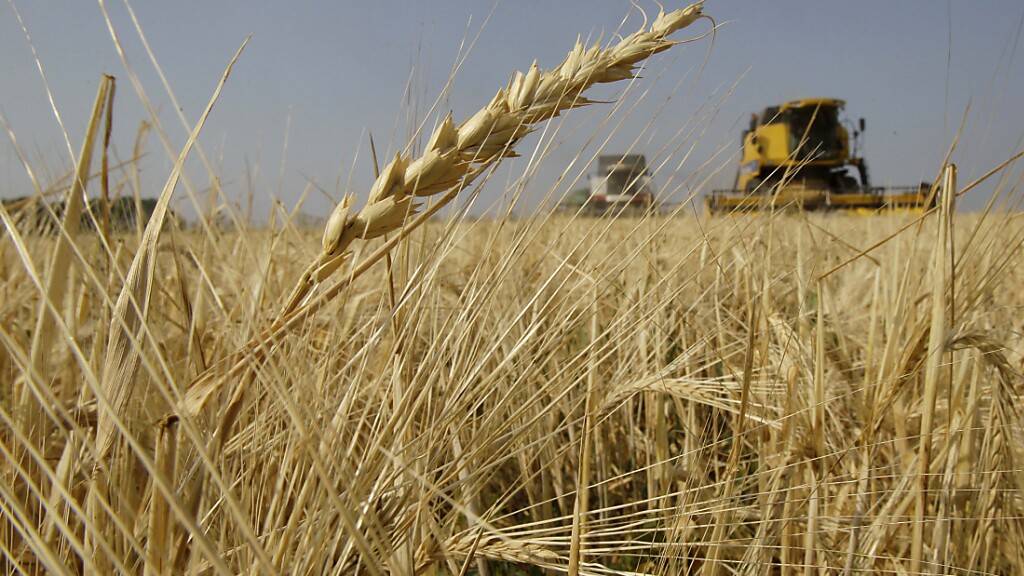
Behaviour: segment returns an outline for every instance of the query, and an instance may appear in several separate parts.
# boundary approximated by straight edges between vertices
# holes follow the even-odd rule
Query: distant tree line
[[[59,229],[59,223],[63,219],[66,207],[65,201],[46,202],[38,197],[18,197],[2,200],[3,206],[22,227],[26,231],[44,234],[55,234]],[[137,211],[135,198],[120,197],[109,201],[109,229],[114,232],[134,230],[137,222]],[[103,201],[94,198],[88,201],[88,211],[83,208],[80,218],[80,230],[93,232],[96,228],[93,218],[89,213],[95,216],[96,222],[102,223],[104,219]],[[156,208],[157,199],[139,199],[139,207],[141,211],[141,223],[144,227]],[[166,218],[177,220],[177,216],[170,209]]]

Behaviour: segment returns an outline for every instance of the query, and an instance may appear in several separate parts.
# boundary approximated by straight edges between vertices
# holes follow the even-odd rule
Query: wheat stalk
[[[535,61],[526,73],[517,70],[505,88],[499,90],[491,102],[457,127],[449,113],[435,129],[422,155],[414,159],[400,153],[385,167],[372,185],[367,203],[359,213],[352,212],[352,196],[347,196],[335,207],[326,224],[319,256],[303,275],[282,312],[282,316],[294,310],[315,285],[329,277],[346,259],[353,241],[377,238],[401,228],[418,207],[415,200],[466,187],[474,178],[506,157],[514,156],[514,146],[541,122],[555,118],[565,111],[593,103],[582,95],[592,85],[636,78],[637,65],[650,56],[678,44],[667,37],[702,17],[702,1],[665,14],[662,10],[652,24],[623,38],[615,45],[605,48],[597,44],[587,48],[579,40],[559,66],[543,72]]]
[[[341,291],[334,288],[300,310],[300,305],[317,285],[330,277],[350,257],[353,241],[374,239],[398,230],[408,233],[455,196],[483,172],[515,153],[512,148],[541,122],[555,118],[564,111],[593,103],[582,95],[592,85],[636,78],[638,63],[679,43],[667,37],[702,17],[703,1],[667,13],[662,10],[653,22],[604,49],[598,43],[587,49],[579,40],[560,65],[544,72],[534,62],[526,73],[516,72],[506,87],[498,91],[489,104],[457,126],[449,113],[434,130],[422,155],[415,159],[398,152],[372,184],[367,202],[359,212],[352,212],[353,197],[347,194],[333,210],[325,227],[320,255],[304,271],[270,330],[255,337],[232,358],[233,365],[226,374],[237,376],[245,387],[243,372],[250,368],[251,352],[258,358],[280,337]],[[188,414],[201,412],[224,380],[207,370],[191,383],[182,409]],[[350,280],[386,255],[401,238],[401,233],[362,262],[350,276]],[[443,195],[428,211],[408,223],[419,207],[415,199]]]
[[[453,535],[441,548],[428,555],[421,550],[417,562],[418,572],[425,570],[428,565],[445,558],[465,559],[471,556],[481,557],[493,560],[540,567],[555,571],[560,569],[564,570],[567,560],[555,552],[532,543],[495,534],[481,537],[473,532]]]

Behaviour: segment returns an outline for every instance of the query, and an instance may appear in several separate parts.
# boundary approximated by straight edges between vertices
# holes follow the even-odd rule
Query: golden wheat
[[[561,573],[589,575],[883,573],[1017,574],[1024,570],[1024,500],[1021,496],[1022,392],[1024,357],[1024,219],[1010,210],[958,215],[952,204],[1024,156],[1020,151],[959,190],[948,168],[941,207],[915,216],[772,213],[706,218],[674,214],[585,219],[543,212],[528,218],[429,218],[504,156],[538,123],[587,102],[583,92],[594,83],[631,78],[640,60],[673,44],[668,35],[699,17],[700,5],[667,14],[608,48],[576,46],[560,67],[518,74],[489,104],[460,125],[445,116],[420,156],[400,152],[380,171],[361,210],[346,194],[321,234],[275,218],[265,227],[211,230],[216,205],[189,231],[163,213],[144,232],[75,233],[74,223],[50,237],[0,204],[0,455],[0,572],[7,574],[384,574],[513,576]],[[134,161],[101,169],[99,178],[141,196],[140,166]],[[92,179],[84,153],[69,183],[35,182],[39,203],[48,189],[80,195]],[[206,114],[193,127],[160,196],[165,209]],[[305,298],[353,256],[364,239],[374,247],[313,299]],[[198,413],[224,384],[233,392],[220,410]],[[1014,177],[998,182],[993,197],[1019,198]],[[95,147],[93,128],[80,149]],[[37,173],[18,149],[31,180]]]

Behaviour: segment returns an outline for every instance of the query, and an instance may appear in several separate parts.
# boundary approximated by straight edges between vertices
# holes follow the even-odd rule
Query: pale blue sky
[[[607,36],[631,10],[628,0],[519,1],[341,2],[135,1],[132,5],[190,121],[196,120],[229,57],[248,33],[254,35],[200,140],[210,155],[221,159],[225,187],[239,199],[245,189],[245,164],[259,167],[254,182],[257,210],[265,212],[274,193],[288,206],[296,201],[308,176],[335,197],[344,185],[357,148],[362,149],[352,180],[354,190],[364,189],[371,177],[363,130],[372,130],[381,150],[405,143],[410,111],[422,114],[439,92],[465,36],[473,37],[490,16],[443,106],[461,119],[486,102],[513,70],[527,67],[535,57],[543,67],[557,64],[577,36]],[[677,181],[694,173],[720,146],[737,147],[739,131],[751,112],[782,100],[812,95],[846,98],[850,115],[867,117],[866,155],[878,184],[931,180],[969,101],[973,107],[958,159],[964,179],[980,174],[1021,147],[1024,134],[1024,47],[1018,45],[1024,5],[1020,0],[778,1],[708,0],[705,10],[723,24],[710,51],[706,40],[657,56],[627,99],[630,106],[648,89],[634,109],[611,120],[622,122],[606,149],[622,150],[647,129],[636,150],[662,161],[669,150],[682,145],[669,164],[675,168],[692,142],[699,144],[677,173]],[[16,0],[41,58],[59,108],[77,149],[101,72],[118,76],[115,143],[121,156],[128,156],[135,130],[144,113],[118,59],[97,4],[86,0]],[[10,5],[0,3],[0,108],[39,170],[56,174],[70,162],[29,49]],[[612,130],[601,126],[607,106],[573,112],[556,139],[559,145],[527,186],[526,206],[532,205],[591,136],[603,140]],[[117,30],[176,147],[186,139],[132,26],[122,0],[107,0]],[[6,137],[0,140],[0,197],[28,192],[27,180]],[[149,143],[144,180],[148,195],[157,195],[171,163],[155,139]],[[727,165],[712,183],[729,186],[735,169],[725,154],[713,163]],[[402,101],[403,88],[415,65],[415,109]],[[283,181],[279,177],[286,119],[291,118]],[[325,210],[329,202],[316,193],[305,208],[314,214]],[[689,122],[698,132],[673,141],[672,137]],[[502,175],[521,173],[526,160],[518,159]],[[200,188],[206,181],[196,163],[190,170]],[[484,200],[496,198],[502,186],[492,184]],[[527,153],[539,138],[534,135],[522,147]],[[668,180],[667,167],[655,177],[656,183]],[[607,98],[618,92],[604,88],[596,93]],[[654,13],[656,4],[643,0],[639,4]],[[626,30],[640,23],[635,10]]]

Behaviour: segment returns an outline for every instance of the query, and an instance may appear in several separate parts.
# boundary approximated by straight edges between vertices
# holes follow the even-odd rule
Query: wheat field
[[[929,357],[936,226],[928,219],[820,281],[819,276],[914,220],[910,217],[764,215],[732,218],[556,219],[430,223],[397,252],[390,278],[383,264],[364,275],[259,363],[229,435],[218,443],[210,417],[186,423],[168,415],[183,386],[273,316],[300,269],[318,250],[318,233],[300,229],[224,233],[213,241],[202,234],[174,232],[161,244],[136,393],[119,430],[134,442],[118,441],[99,519],[88,514],[82,496],[96,491],[91,438],[97,407],[82,388],[110,323],[105,278],[75,273],[62,324],[38,374],[30,370],[31,332],[39,300],[29,273],[8,241],[3,249],[4,378],[16,385],[4,390],[4,552],[9,570],[153,572],[458,573],[470,556],[500,575],[506,563],[564,571],[579,517],[581,573],[802,572],[806,566],[855,573],[907,570],[927,366],[939,367],[927,489],[925,571],[1014,574],[1021,565],[1018,390],[1021,361],[1021,221],[1014,216],[953,218],[957,260],[941,299],[949,305],[939,356]],[[86,242],[82,256],[95,272],[109,265]],[[25,255],[42,259],[53,240],[28,242]]]
[[[1024,572],[1021,388],[1024,365],[1024,228],[1012,171],[1022,152],[973,169],[983,178],[959,183],[953,165],[940,167],[937,207],[916,213],[700,215],[691,201],[705,191],[700,176],[684,181],[687,200],[660,212],[592,217],[540,208],[525,216],[468,217],[468,204],[485,186],[501,187],[492,170],[531,132],[589,102],[583,94],[595,83],[636,82],[637,65],[676,44],[670,35],[702,20],[700,4],[658,16],[608,47],[576,45],[559,67],[517,73],[489,104],[461,122],[443,114],[408,147],[383,162],[372,188],[342,197],[320,227],[305,226],[286,211],[273,211],[267,223],[245,219],[223,195],[190,223],[173,215],[171,197],[180,186],[195,194],[184,166],[231,70],[232,59],[160,191],[142,191],[136,160],[111,167],[101,133],[110,126],[114,79],[102,79],[73,175],[58,182],[38,182],[33,200],[0,205],[0,566],[5,574],[365,574],[434,575],[1015,574]],[[959,213],[955,202],[993,182],[984,212]],[[134,221],[113,222],[110,197],[134,199]],[[159,193],[143,219],[140,197]],[[43,199],[65,198],[57,214]]]

